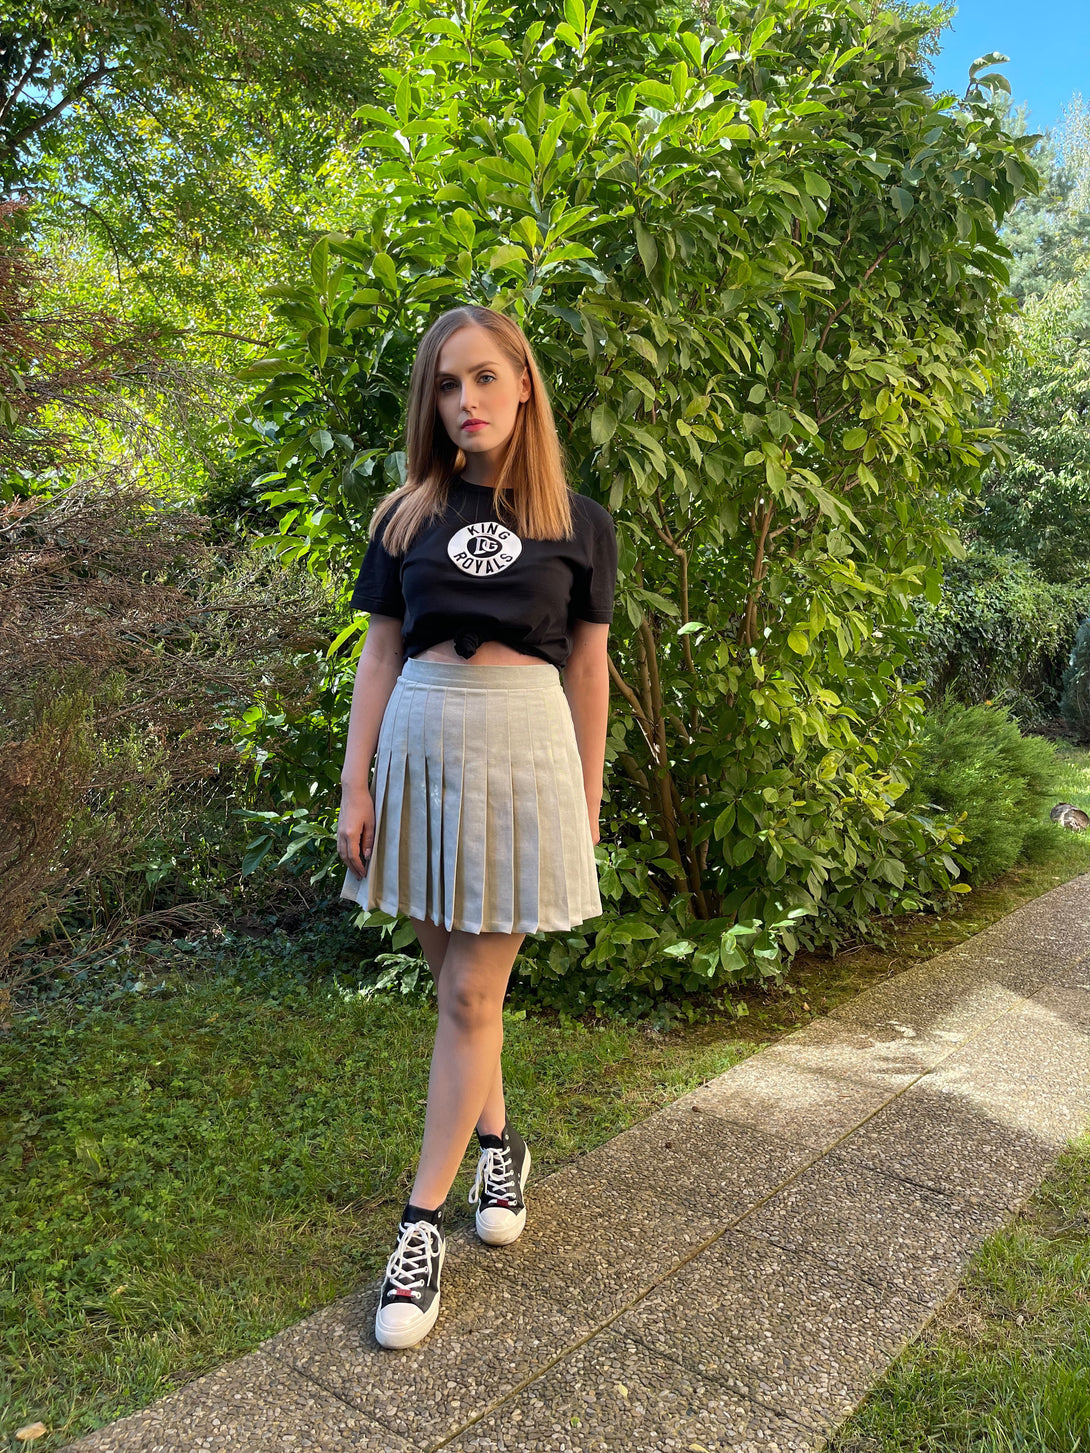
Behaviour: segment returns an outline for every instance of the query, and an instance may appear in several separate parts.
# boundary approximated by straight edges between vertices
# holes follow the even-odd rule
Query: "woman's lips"
[[[472,420],[466,422],[462,427],[463,432],[477,432],[479,429],[487,426],[487,421]]]

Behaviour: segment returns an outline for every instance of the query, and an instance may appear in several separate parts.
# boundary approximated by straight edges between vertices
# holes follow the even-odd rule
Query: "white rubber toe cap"
[[[526,1218],[526,1210],[517,1213],[501,1207],[488,1207],[476,1213],[476,1226],[479,1237],[489,1244],[500,1245],[508,1244],[517,1239],[524,1229]]]
[[[438,1314],[440,1299],[436,1298],[428,1312],[424,1313],[413,1303],[392,1303],[377,1310],[375,1328],[376,1338],[380,1345],[395,1348],[404,1348],[414,1345],[430,1332]]]

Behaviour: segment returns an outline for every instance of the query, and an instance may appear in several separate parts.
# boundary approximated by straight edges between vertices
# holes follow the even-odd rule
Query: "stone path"
[[[798,1453],[818,1447],[955,1287],[970,1255],[1038,1186],[1063,1144],[1090,1122],[1090,879],[1089,874],[1051,892],[958,948],[882,984],[752,1058],[545,1180],[530,1183],[528,1230],[512,1248],[484,1248],[469,1231],[450,1237],[439,1324],[425,1343],[407,1352],[383,1352],[372,1339],[377,1286],[340,1300],[217,1372],[77,1443],[71,1453],[264,1453],[281,1449],[373,1453],[674,1453]]]

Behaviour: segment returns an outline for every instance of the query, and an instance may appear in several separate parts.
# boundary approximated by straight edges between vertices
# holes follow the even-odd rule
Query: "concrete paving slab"
[[[1084,874],[1050,891],[990,926],[963,946],[1014,957],[1019,951],[1040,970],[1043,980],[1051,977],[1073,963],[1086,958],[1090,947],[1090,874]]]
[[[1027,1199],[1055,1162],[1055,1147],[1048,1142],[997,1119],[981,1107],[957,1096],[938,1092],[929,1075],[855,1131],[837,1149],[849,1159],[931,1189],[1014,1211]]]
[[[717,1116],[758,1131],[768,1138],[790,1141],[819,1153],[827,1149],[906,1088],[920,1072],[877,1067],[873,1072],[860,1063],[854,1075],[837,1072],[819,1059],[807,1065],[796,1062],[806,1056],[772,1047],[675,1102],[679,1112],[693,1111]]]
[[[619,1135],[573,1163],[573,1169],[600,1177],[614,1196],[634,1200],[649,1197],[674,1199],[701,1211],[709,1210],[726,1225],[765,1199],[814,1159],[816,1153],[792,1142],[774,1139],[713,1115],[695,1113],[670,1107]]]
[[[930,1313],[917,1302],[863,1281],[823,1260],[737,1232],[728,1232],[616,1322],[613,1330],[633,1337],[700,1374],[717,1378],[738,1394],[779,1411],[818,1433],[827,1431],[854,1407],[884,1368],[918,1332]]]
[[[1050,973],[1041,988],[1054,987],[1059,988],[1064,987],[1090,990],[1090,957],[1063,966]]]
[[[270,1453],[274,1450],[305,1450],[322,1453],[416,1453],[410,1445],[320,1387],[297,1374],[278,1359],[260,1352],[242,1358],[157,1401],[145,1410],[115,1422],[99,1432],[67,1445],[68,1453],[206,1453]]]
[[[568,1166],[541,1184],[534,1193],[532,1182],[527,1189],[528,1217],[526,1229],[517,1242],[507,1247],[491,1247],[479,1242],[467,1248],[466,1259],[487,1269],[487,1274],[513,1282],[529,1303],[541,1298],[559,1304],[582,1332],[592,1330],[640,1296],[725,1228],[729,1212],[712,1204],[702,1209],[649,1195],[633,1198],[617,1194],[605,1178]]]
[[[949,950],[943,957],[955,971],[970,971],[982,982],[1005,988],[1023,997],[1029,994],[1045,980],[1052,962],[1049,955],[1036,946],[1032,938],[1023,936],[1017,942],[996,938],[990,940],[986,931]]]
[[[445,1448],[443,1453],[684,1453],[810,1453],[813,1436],[777,1413],[742,1399],[715,1380],[703,1378],[672,1360],[655,1355],[637,1341],[605,1332],[583,1346]]]
[[[936,1071],[931,1091],[936,1095],[948,1096],[962,1106],[967,1105],[1014,1131],[1034,1137],[1057,1155],[1071,1138],[1081,1133],[1085,1126],[1086,1115],[1078,1105],[1052,1097],[1046,1087],[1041,1095],[1038,1077],[1020,1078],[1014,1074],[1007,1074],[1000,1078],[978,1064],[951,1064]]]
[[[805,1072],[831,1075],[860,1084],[875,1084],[888,1087],[891,1097],[902,1092],[916,1079],[952,1052],[958,1042],[952,1037],[926,1033],[915,1037],[893,1028],[864,1029],[845,1021],[836,1022],[817,1020],[774,1045],[768,1053],[773,1059],[788,1062]]]
[[[965,1264],[983,1240],[1007,1218],[1000,1209],[939,1194],[859,1164],[834,1150],[737,1225],[739,1231],[769,1240],[782,1247],[816,1256],[857,1276],[912,1297],[924,1305],[936,1305],[956,1286]]]
[[[1033,996],[1031,1002],[1040,1006],[1055,1016],[1090,1036],[1090,981],[1084,985],[1046,986]]]
[[[433,1332],[417,1347],[393,1351],[377,1345],[373,1331],[380,1284],[376,1283],[328,1307],[263,1344],[266,1350],[417,1447],[433,1444],[479,1416],[537,1371],[545,1367],[578,1341],[587,1319],[572,1319],[541,1295],[530,1296],[512,1280],[497,1277],[476,1253],[479,1244],[472,1233],[449,1236],[439,1319]]]
[[[827,1017],[814,1023],[830,1034],[839,1027],[854,1029],[859,1035],[867,1035],[889,1055],[899,1055],[904,1063],[918,1063],[923,1070],[931,1067],[990,1022],[1017,1005],[1040,984],[1036,975],[1023,991],[994,980],[973,961],[963,962],[946,954],[878,984],[834,1009]]]
[[[1035,997],[987,1028],[956,1056],[938,1066],[928,1077],[928,1085],[937,1093],[952,1096],[988,1115],[997,1122],[1057,1148],[1082,1131],[1090,1114],[1090,1033],[1072,1020],[1081,1001],[1078,990],[1069,991],[1066,1014],[1055,997],[1064,991],[1056,990],[1043,1001]]]

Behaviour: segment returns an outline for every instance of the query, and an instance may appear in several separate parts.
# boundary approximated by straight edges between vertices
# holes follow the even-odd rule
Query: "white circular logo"
[[[479,577],[491,576],[506,570],[521,555],[522,543],[518,536],[497,521],[488,521],[468,526],[460,530],[450,539],[447,549],[450,559],[464,573]]]

